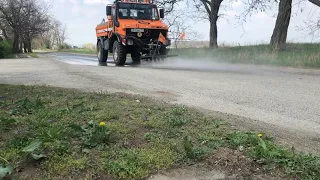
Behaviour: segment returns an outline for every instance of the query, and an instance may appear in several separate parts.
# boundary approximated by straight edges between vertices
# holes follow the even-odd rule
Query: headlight
[[[133,40],[129,39],[127,42],[128,45],[133,45]]]

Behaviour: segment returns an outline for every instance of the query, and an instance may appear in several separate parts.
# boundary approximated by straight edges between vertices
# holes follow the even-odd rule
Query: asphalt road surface
[[[293,145],[300,149],[320,154],[320,70],[289,68],[279,68],[263,66],[243,65],[231,65],[211,62],[202,59],[186,60],[178,58],[169,59],[164,62],[154,63],[144,63],[138,67],[132,67],[129,60],[125,67],[116,67],[110,60],[107,66],[98,65],[96,56],[87,55],[78,55],[66,53],[48,53],[42,54],[42,58],[30,59],[0,60],[0,83],[23,84],[42,84],[79,89],[89,91],[95,91],[124,92],[144,95],[172,103],[179,103],[198,108],[204,111],[226,119],[236,128],[251,129],[264,131],[278,137],[279,142],[289,145]]]

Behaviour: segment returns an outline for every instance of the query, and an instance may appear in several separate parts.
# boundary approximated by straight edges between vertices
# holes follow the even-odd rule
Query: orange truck
[[[114,3],[106,6],[107,21],[97,25],[96,29],[97,45],[97,56],[100,63],[106,63],[108,57],[108,53],[112,53],[114,63],[119,66],[123,66],[125,63],[127,58],[127,54],[131,54],[132,64],[140,64],[142,59],[151,60],[162,59],[168,56],[169,47],[171,43],[168,37],[168,27],[162,20],[164,17],[164,10],[157,7],[153,0],[116,0]]]

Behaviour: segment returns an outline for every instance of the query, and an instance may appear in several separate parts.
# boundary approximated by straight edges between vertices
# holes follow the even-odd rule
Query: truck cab
[[[96,26],[98,60],[101,62],[106,62],[108,53],[112,53],[114,61],[116,65],[125,65],[127,54],[131,54],[131,58],[134,64],[140,64],[141,59],[152,59],[158,56],[165,56],[168,52],[168,46],[170,45],[170,41],[168,37],[168,26],[160,19],[164,18],[164,9],[159,10],[157,6],[153,1],[145,0],[124,0],[120,1],[116,1],[112,4],[106,6],[106,14],[108,18],[107,22],[104,22]]]

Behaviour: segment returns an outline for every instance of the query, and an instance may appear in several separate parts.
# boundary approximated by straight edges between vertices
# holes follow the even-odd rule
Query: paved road
[[[286,68],[274,68],[263,66],[235,65],[219,64],[199,59],[191,60],[173,59],[163,63],[151,64],[144,64],[139,67],[130,67],[130,60],[125,67],[116,67],[111,62],[106,66],[99,66],[94,56],[86,55],[78,55],[63,53],[44,54],[45,58],[37,59],[0,60],[0,83],[45,84],[64,87],[70,87],[85,90],[107,90],[111,92],[125,92],[145,95],[174,103],[180,103],[199,108],[209,113],[228,119],[230,123],[239,128],[252,128],[266,131],[278,137],[281,143],[296,146],[300,149],[320,153],[320,70],[313,70]]]

